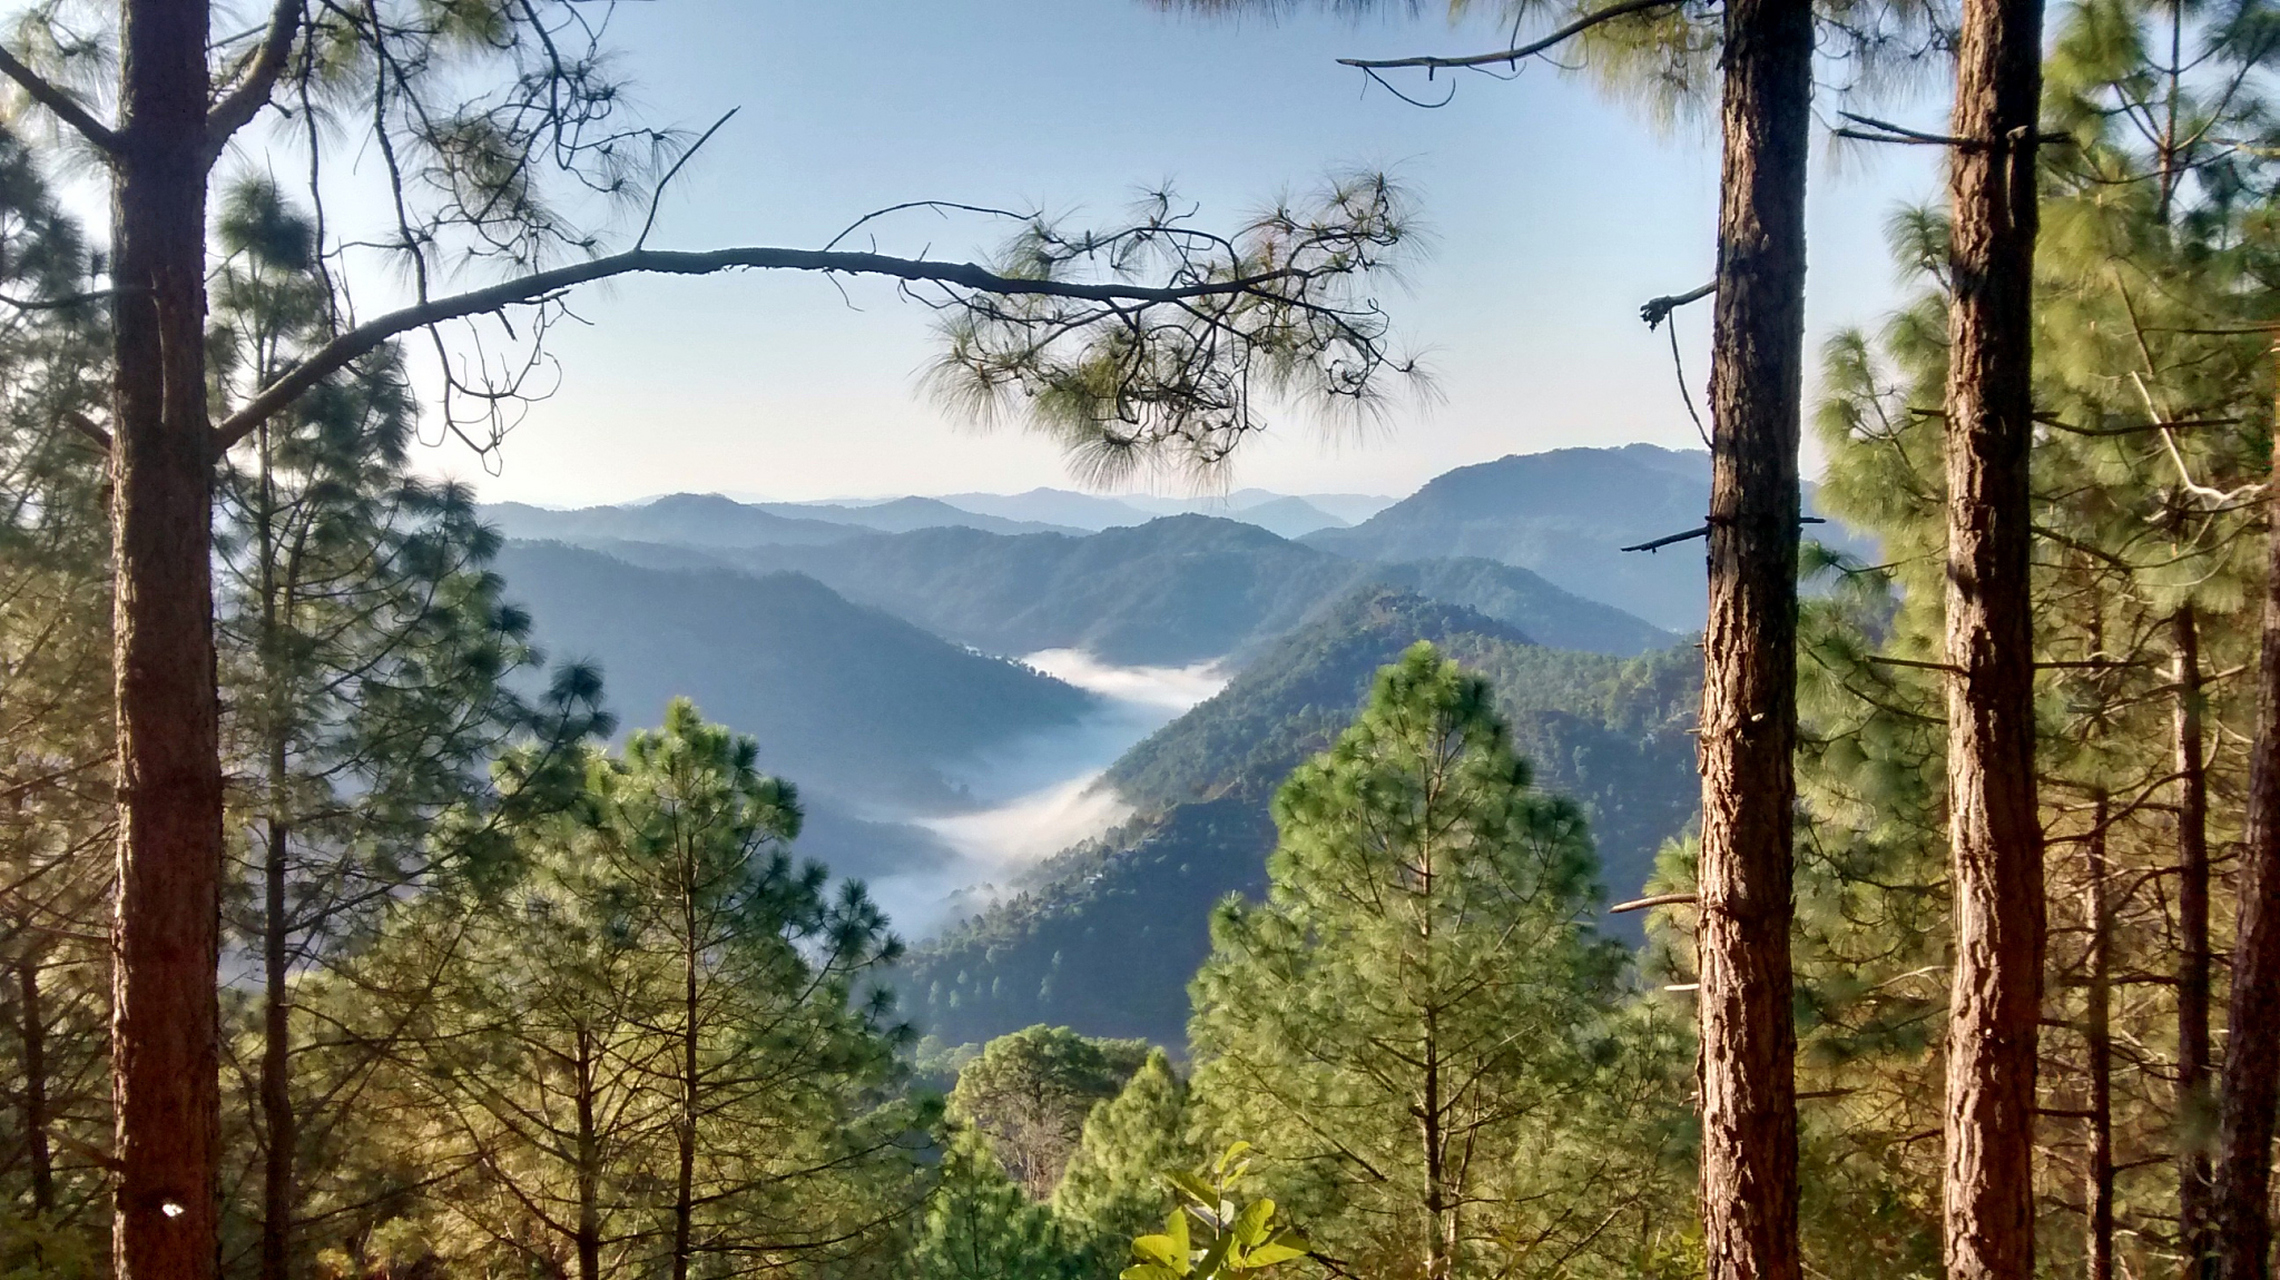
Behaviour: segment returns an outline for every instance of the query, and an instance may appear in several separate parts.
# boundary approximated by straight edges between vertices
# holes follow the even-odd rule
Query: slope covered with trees
[[[1177,1044],[1186,1018],[1185,984],[1208,947],[1209,908],[1226,893],[1261,893],[1272,832],[1266,804],[1292,767],[1342,732],[1366,697],[1377,670],[1423,639],[1488,679],[1517,751],[1534,762],[1538,786],[1576,798],[1589,816],[1605,884],[1624,894],[1645,881],[1660,843],[1684,831],[1697,803],[1690,728],[1699,668],[1685,649],[1626,660],[1546,649],[1471,611],[1383,588],[1358,591],[1269,649],[1222,692],[1137,746],[1110,769],[1107,780],[1140,809],[1142,817],[1040,866],[1017,892],[916,950],[897,979],[915,1020],[946,1042],[980,1039],[1038,1021],[1063,1022],[1094,1034],[1140,1036]]]
[[[600,666],[610,680],[611,699],[631,724],[650,718],[675,696],[691,696],[705,713],[758,738],[765,767],[842,798],[940,807],[956,803],[960,795],[944,769],[1028,733],[1072,723],[1095,704],[1092,695],[1017,664],[970,652],[889,615],[848,602],[815,580],[791,573],[752,575],[728,569],[661,571],[636,567],[593,551],[556,544],[512,543],[500,554],[499,569],[527,608],[542,644]]]
[[[1489,613],[1554,646],[1629,655],[1668,644],[1668,635],[1619,610],[1563,590],[1525,569],[1479,560],[1428,560],[1413,564],[1357,565],[1236,521],[1188,514],[1079,538],[1040,536],[1005,539],[949,528],[819,547],[771,547],[740,551],[730,559],[754,568],[788,568],[811,574],[847,594],[984,649],[1015,654],[1049,648],[1083,648],[1110,662],[1161,666],[1250,654],[1304,620],[1311,611],[1369,581],[1396,584]]]
[[[820,544],[852,537],[861,530],[843,523],[779,514],[717,495],[680,494],[663,497],[644,504],[558,511],[519,503],[486,504],[481,514],[510,538],[584,543],[602,539],[666,543],[694,547],[730,548],[764,544]]]

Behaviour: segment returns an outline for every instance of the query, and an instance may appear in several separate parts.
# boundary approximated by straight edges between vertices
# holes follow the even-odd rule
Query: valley
[[[921,1028],[952,1042],[979,1040],[1037,1021],[1177,1043],[1212,904],[1228,893],[1258,894],[1275,833],[1266,806],[1289,768],[1330,741],[1367,696],[1374,671],[1426,640],[1487,677],[1541,788],[1574,797],[1591,820],[1606,894],[1627,897],[1648,878],[1660,845],[1685,831],[1696,808],[1691,737],[1700,661],[1682,634],[1700,620],[1701,558],[1684,545],[1651,557],[1618,550],[1698,519],[1707,497],[1707,460],[1699,455],[1632,446],[1517,456],[1448,473],[1400,502],[1330,494],[1310,500],[1255,492],[1199,503],[1045,491],[817,504],[751,503],[715,495],[674,495],[635,505],[563,511],[504,505],[484,512],[511,538],[498,566],[550,657],[596,664],[624,731],[650,722],[671,693],[688,693],[704,713],[758,739],[761,766],[798,784],[809,820],[796,852],[863,881],[914,949],[893,980]]]

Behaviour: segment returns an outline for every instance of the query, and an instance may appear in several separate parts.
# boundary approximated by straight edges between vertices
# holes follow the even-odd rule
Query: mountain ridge
[[[1228,893],[1263,893],[1265,860],[1275,838],[1266,805],[1290,768],[1334,739],[1358,711],[1377,669],[1421,638],[1490,680],[1517,747],[1535,766],[1537,785],[1575,797],[1591,816],[1605,884],[1624,894],[1644,881],[1661,841],[1683,832],[1697,805],[1691,724],[1700,662],[1686,647],[1624,659],[1546,649],[1474,611],[1379,586],[1344,597],[1271,647],[1220,692],[1131,749],[1105,776],[1140,812],[1123,826],[1038,864],[1010,893],[915,948],[896,980],[918,1022],[948,1042],[978,1040],[1039,1021],[1067,1024],[1093,1035],[1138,1035],[1177,1044],[1186,1016],[1185,982],[1208,948],[1209,909]]]

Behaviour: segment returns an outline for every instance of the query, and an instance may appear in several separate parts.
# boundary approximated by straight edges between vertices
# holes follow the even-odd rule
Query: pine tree
[[[433,838],[444,814],[490,800],[484,762],[513,737],[537,733],[560,746],[588,727],[579,708],[550,720],[513,691],[537,657],[527,641],[528,618],[501,600],[501,582],[485,568],[500,540],[479,522],[469,492],[415,478],[407,456],[417,412],[392,349],[384,348],[265,423],[233,454],[218,483],[218,633],[224,694],[223,748],[235,777],[229,827],[241,874],[225,902],[229,935],[254,958],[259,1001],[230,1000],[230,1013],[244,1020],[244,1052],[227,1056],[257,1102],[250,1119],[261,1165],[256,1244],[262,1280],[283,1280],[295,1265],[294,1220],[306,1214],[303,1159],[329,1145],[336,1116],[305,1111],[311,1100],[342,1096],[366,1064],[334,1054],[298,1061],[312,1038],[293,1016],[293,976],[323,964],[369,926],[387,901],[428,879],[464,850]],[[224,403],[266,383],[323,338],[333,298],[314,258],[315,228],[268,180],[249,180],[228,191],[217,229],[227,257],[213,290],[217,320],[208,344],[218,396]]]
[[[2272,52],[2261,9],[2205,26],[2163,4],[2100,3],[2071,9],[2052,49],[2044,114],[2071,138],[2043,151],[2031,445],[2037,821],[2052,938],[2043,966],[2033,1212],[2047,1265],[2120,1272],[2134,1247],[2168,1264],[2205,1249],[2210,990],[2221,984],[2226,867],[2206,855],[2238,837],[2252,627],[2243,605],[2261,570],[2245,486],[2262,478],[2270,408],[2264,340],[2242,329],[2263,310],[2272,241],[2255,192],[2270,188],[2269,160],[2206,141],[2255,134],[2268,108],[2255,85]],[[1812,836],[1802,848],[1799,946],[1810,1167],[1829,1173],[1808,1189],[1808,1239],[1824,1270],[1919,1268],[1940,1234],[1938,1154],[1913,1136],[1938,1126],[1943,1018],[1952,924],[1946,898],[1943,562],[1950,494],[1942,473],[1949,220],[1919,209],[1896,219],[1895,255],[1927,288],[1873,343],[1856,333],[1830,344],[1821,435],[1831,459],[1823,501],[1880,542],[1878,566],[1845,565],[1806,613],[1804,789]]]
[[[1580,1152],[1566,1123],[1597,1088],[1620,956],[1588,926],[1594,859],[1575,806],[1531,790],[1527,765],[1511,753],[1485,684],[1422,643],[1380,673],[1368,708],[1329,751],[1296,769],[1274,802],[1281,839],[1270,861],[1271,894],[1263,904],[1229,900],[1213,919],[1213,952],[1194,983],[1195,1096],[1201,1131],[1214,1145],[1244,1138],[1257,1144],[1268,1185],[1332,1256],[1365,1273],[1427,1277],[1548,1272],[1571,1266],[1632,1192],[1608,1148]]]
[[[60,210],[30,152],[11,134],[0,132],[0,293],[20,303],[0,326],[0,607],[0,1055],[0,1274],[96,1276],[103,1266],[102,1222],[108,1215],[106,1171],[87,1155],[107,1142],[108,1095],[103,1035],[109,1012],[105,910],[112,882],[108,763],[113,744],[107,706],[111,676],[103,469],[91,416],[101,405],[101,324],[92,302],[67,302],[84,291],[89,260],[75,223]]]
[[[875,987],[866,1006],[854,1006],[856,982],[899,957],[901,947],[859,883],[845,882],[834,895],[822,864],[796,863],[787,849],[802,821],[791,785],[758,772],[755,740],[706,722],[686,699],[674,700],[659,731],[632,734],[617,762],[594,773],[597,868],[643,912],[633,926],[641,963],[662,974],[663,1003],[632,1016],[664,1049],[641,1060],[670,1135],[665,1237],[655,1246],[673,1280],[687,1280],[694,1266],[810,1240],[833,1240],[862,1222],[863,1204],[830,1174],[799,1174],[797,1169],[858,1169],[893,1153],[902,1133],[892,1124],[854,1122],[866,1094],[889,1079],[892,1048],[908,1037],[907,1028],[885,1026],[888,992]],[[819,1206],[837,1201],[841,1212],[819,1215]]]
[[[951,1116],[986,1138],[999,1162],[1035,1201],[1051,1198],[1095,1105],[1115,1097],[1149,1052],[1142,1040],[1093,1040],[1067,1028],[1038,1025],[988,1041],[978,1056],[963,1066],[948,1100]]]
[[[626,1270],[662,1275],[732,1273],[756,1259],[790,1252],[819,1268],[876,1249],[916,1191],[915,1109],[890,1096],[896,1032],[885,996],[859,990],[862,979],[896,950],[876,910],[856,885],[833,891],[822,867],[794,862],[784,845],[800,824],[792,788],[755,770],[756,747],[676,701],[659,731],[632,734],[622,757],[589,749],[572,803],[514,815],[508,854],[394,907],[379,939],[319,992],[344,1038],[387,1049],[388,1065],[371,1090],[362,1130],[375,1148],[355,1154],[350,1173],[391,1187],[386,1219],[361,1227],[363,1237],[393,1239],[395,1265],[550,1269],[588,1280]],[[562,772],[529,748],[505,760],[504,771]]]
[[[1050,1209],[1034,1202],[997,1162],[986,1139],[966,1129],[944,1153],[939,1180],[928,1200],[919,1232],[907,1261],[913,1280],[1076,1280],[1088,1272],[1084,1253],[1070,1247]]]
[[[1115,1098],[1097,1104],[1084,1122],[1082,1136],[1051,1201],[1055,1213],[1075,1238],[1090,1242],[1103,1257],[1120,1262],[1132,1237],[1158,1228],[1175,1204],[1163,1176],[1198,1164],[1201,1154],[1188,1140],[1188,1088],[1162,1050],[1154,1050]]]

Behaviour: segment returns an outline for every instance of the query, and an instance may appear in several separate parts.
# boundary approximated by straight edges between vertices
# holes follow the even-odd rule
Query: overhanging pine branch
[[[635,250],[562,267],[393,311],[341,334],[214,428],[216,451],[226,450],[325,378],[402,333],[433,324],[546,301],[577,285],[629,274],[707,275],[738,268],[792,270],[883,276],[910,282],[947,285],[989,294],[1057,297],[1083,301],[1147,305],[1265,292],[1278,283],[1304,280],[1314,273],[1293,267],[1225,280],[1181,286],[1150,286],[1024,278],[1002,275],[976,264],[901,258],[872,253],[741,247],[706,251]]]
[[[21,86],[31,98],[43,106],[88,140],[106,151],[116,151],[120,141],[116,131],[97,120],[88,109],[69,94],[34,71],[4,48],[0,46],[0,71]]]
[[[1430,70],[1467,68],[1514,62],[1538,54],[1601,24],[1633,14],[1683,3],[1685,0],[1620,0],[1620,2],[1581,17],[1533,42],[1495,53],[1450,57],[1417,57],[1383,60],[1339,59],[1339,64],[1367,70],[1422,68]]]
[[[288,63],[295,38],[301,25],[305,0],[278,0],[256,55],[238,82],[209,113],[207,131],[209,153],[218,154],[223,146],[268,103],[275,86]]]

